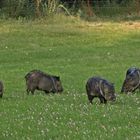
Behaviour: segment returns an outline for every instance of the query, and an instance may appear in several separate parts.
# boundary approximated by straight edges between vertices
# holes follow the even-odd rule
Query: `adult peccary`
[[[140,69],[138,68],[133,67],[131,68],[130,68],[127,70],[125,79],[123,83],[121,91],[122,93],[126,93],[126,94],[130,92],[135,92],[138,88],[140,91]]]
[[[93,101],[94,97],[98,97],[99,98],[101,103],[106,103],[108,101],[115,101],[116,99],[114,85],[106,80],[99,77],[93,77],[89,79],[86,84],[86,89],[89,102],[92,104],[92,99]]]
[[[30,72],[26,74],[25,78],[26,80],[27,89],[27,93],[28,95],[30,91],[33,95],[36,89],[38,90],[41,90],[45,92],[46,93],[51,93],[49,92],[55,93],[62,92],[63,90],[62,83],[61,85],[60,77],[47,74],[39,70],[34,70],[30,71]]]
[[[2,81],[0,81],[0,98],[2,98],[3,94],[4,87]]]

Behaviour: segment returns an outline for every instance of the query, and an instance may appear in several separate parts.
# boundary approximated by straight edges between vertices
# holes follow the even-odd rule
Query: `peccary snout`
[[[116,101],[116,95],[115,94],[111,96],[109,96],[108,100],[111,101]]]
[[[61,82],[60,77],[56,76],[52,76],[53,84],[54,84],[53,93],[58,92],[63,92],[63,88]]]

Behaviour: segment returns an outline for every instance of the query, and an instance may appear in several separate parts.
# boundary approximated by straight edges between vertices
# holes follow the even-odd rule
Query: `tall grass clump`
[[[0,8],[1,13],[0,14],[1,17],[9,18],[8,17],[12,18],[16,18],[23,17],[28,19],[37,18],[47,17],[54,16],[54,14],[56,14],[63,13],[67,15],[71,15],[68,9],[58,0],[50,0],[38,1],[38,3],[35,2],[37,1],[30,0],[32,1],[24,0],[16,0],[8,1],[10,0],[5,0]]]
[[[42,4],[42,11],[43,15],[49,17],[47,16],[51,17],[49,16],[54,16],[56,14],[63,14],[71,16],[69,15],[71,15],[68,9],[69,8],[67,8],[61,3],[59,2],[61,1],[55,0],[48,0],[48,1]]]
[[[126,1],[116,1],[118,0],[112,1],[107,1],[109,0],[101,1],[90,1],[90,6],[87,1],[82,1],[78,0],[74,1],[75,0],[70,1],[60,0],[1,0],[0,3],[0,17],[3,18],[20,18],[33,19],[48,18],[56,16],[59,14],[63,14],[69,16],[73,16],[86,20],[98,20],[99,18],[104,19],[132,19],[139,18],[140,10],[140,3],[138,0]]]

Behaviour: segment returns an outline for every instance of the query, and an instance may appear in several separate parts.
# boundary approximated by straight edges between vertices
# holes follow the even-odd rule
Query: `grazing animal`
[[[41,90],[45,92],[46,93],[51,93],[49,92],[55,93],[62,92],[63,90],[62,83],[61,85],[60,77],[47,74],[39,70],[33,70],[31,71],[25,75],[26,84],[27,88],[27,93],[28,95],[30,91],[33,95],[36,89],[37,90]]]
[[[114,86],[114,85],[106,80],[99,77],[93,77],[89,79],[86,84],[86,89],[89,102],[92,104],[92,99],[93,101],[94,97],[98,97],[100,99],[100,103],[105,103],[108,101],[106,100],[111,101],[115,101],[116,99],[115,91]]]
[[[3,94],[4,87],[2,81],[0,81],[0,98],[2,98]]]
[[[127,70],[125,79],[122,86],[121,93],[126,93],[126,94],[130,92],[135,92],[138,88],[140,91],[140,69],[138,68],[137,68],[134,67],[130,68]]]

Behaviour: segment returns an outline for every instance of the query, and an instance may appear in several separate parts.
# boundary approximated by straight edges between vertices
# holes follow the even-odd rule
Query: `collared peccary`
[[[116,99],[115,90],[114,85],[106,80],[99,77],[93,77],[89,79],[86,84],[86,89],[89,102],[92,103],[92,99],[93,101],[94,97],[98,97],[99,98],[101,103],[106,103],[108,101],[115,101]]]
[[[126,94],[130,92],[135,92],[138,88],[140,91],[140,69],[138,68],[137,68],[134,67],[130,68],[127,70],[125,79],[122,86],[121,93],[126,93]]]
[[[60,77],[47,74],[39,70],[34,70],[30,71],[29,73],[27,73],[25,77],[26,80],[27,90],[28,95],[30,91],[33,95],[34,93],[34,92],[37,88],[37,90],[41,90],[45,92],[46,93],[51,93],[49,92],[55,93],[62,92],[63,90],[62,83],[61,85]]]
[[[4,87],[2,81],[0,81],[0,98],[2,98],[3,94]]]

